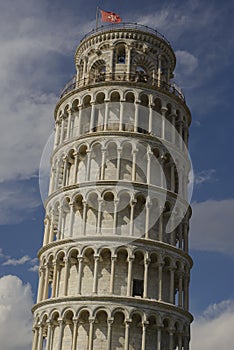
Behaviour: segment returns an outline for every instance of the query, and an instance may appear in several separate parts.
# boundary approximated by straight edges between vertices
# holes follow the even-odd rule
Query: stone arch
[[[78,261],[79,251],[77,248],[73,248],[68,252],[69,266],[69,270],[68,279],[68,283],[67,281],[68,286],[67,291],[68,289],[68,295],[76,295],[77,293],[78,279],[79,263]]]
[[[95,104],[94,109],[95,107],[94,118],[94,127],[93,131],[102,131],[104,128],[105,121],[106,105],[105,106],[106,93],[102,91],[103,92],[99,92],[94,95]]]
[[[161,137],[162,123],[161,110],[162,106],[162,102],[160,98],[156,97],[154,97],[153,99],[153,103],[152,110],[153,108],[152,123],[152,132],[155,136],[160,138]]]
[[[102,58],[101,58],[90,64],[90,71],[89,76],[90,82],[96,82],[105,81],[107,69],[107,65],[106,61]]]
[[[150,203],[149,214],[150,212],[149,219],[149,229],[148,234],[150,239],[154,240],[158,240],[159,236],[159,220],[160,209],[158,200],[155,196],[155,194],[154,193],[151,199],[150,197]]]
[[[137,249],[138,250],[134,251],[134,257],[132,269],[132,274],[133,278],[132,283],[132,296],[135,297],[143,297],[144,287],[144,264],[145,254],[143,250]]]
[[[115,196],[113,192],[114,191],[108,190],[104,192],[102,196],[101,213],[101,228],[102,234],[106,234],[108,235],[113,232],[114,217],[115,209],[115,205],[114,200],[115,202]]]
[[[67,349],[71,349],[72,345],[73,324],[73,322],[74,312],[70,309],[68,310],[66,310],[63,316],[64,326],[63,330],[62,345],[61,347]]]
[[[82,228],[83,230],[83,220],[84,210],[83,195],[79,193],[77,193],[74,198],[73,205],[74,216],[73,223],[73,236],[76,237],[81,236],[83,233]]]
[[[126,62],[126,44],[125,42],[117,41],[119,42],[115,42],[114,46],[115,50],[115,63],[118,64],[125,64]]]
[[[93,350],[99,350],[103,348],[104,350],[107,346],[107,320],[108,316],[106,311],[104,310],[98,310],[96,313],[95,318],[94,329],[93,348]]]
[[[98,270],[98,288],[97,286],[98,295],[101,294],[107,295],[109,292],[110,288],[111,268],[111,250],[108,248],[103,247],[100,251],[99,255]]]
[[[158,271],[159,257],[157,252],[152,252],[150,255],[150,261],[148,273],[148,297],[151,299],[158,299]]]
[[[124,348],[125,338],[125,320],[126,316],[124,310],[119,309],[115,309],[113,313],[113,319],[114,317],[112,328],[111,347],[111,349],[122,349]]]
[[[106,144],[106,156],[105,160],[104,169],[102,169],[104,177],[105,180],[116,179],[118,180],[117,167],[118,159],[117,150],[118,146],[115,141],[111,141]]]
[[[145,235],[145,227],[146,213],[145,206],[146,202],[146,198],[144,193],[139,192],[135,194],[133,212],[133,221],[134,225],[133,232],[134,236],[140,237]]]
[[[90,181],[96,181],[100,180],[101,167],[102,161],[102,147],[101,143],[97,142],[92,145],[90,156]]]
[[[127,286],[128,268],[128,264],[127,260],[128,256],[128,252],[127,248],[122,247],[116,250],[116,256],[117,256],[115,264],[116,264],[115,272],[114,289],[114,294],[124,296],[126,296],[127,292]]]
[[[155,315],[150,315],[148,318],[148,324],[146,330],[146,347],[144,347],[148,350],[155,350],[157,342],[157,319]]]
[[[98,229],[98,205],[100,198],[99,194],[96,192],[92,191],[87,194],[87,209],[86,218],[84,218],[82,219],[86,221],[86,233],[91,234],[96,234],[96,232]]]
[[[141,350],[142,340],[142,315],[138,312],[134,312],[131,316],[132,321],[130,325],[130,329],[129,346],[129,350]]]
[[[88,348],[89,338],[89,332],[90,326],[89,319],[91,315],[91,313],[89,310],[85,309],[81,309],[79,312],[78,317],[78,333],[79,335],[77,339],[77,349],[86,349]]]
[[[164,257],[163,261],[164,265],[163,266],[162,281],[163,291],[162,296],[163,294],[163,300],[166,302],[170,302],[170,273],[171,261],[170,257]]]
[[[70,199],[67,195],[62,201],[60,211],[60,215],[62,215],[60,231],[60,236],[62,239],[68,237],[70,233],[69,231],[70,215]]]
[[[118,194],[117,219],[117,233],[121,235],[125,236],[129,235],[130,224],[131,206],[130,207],[131,196],[127,191],[123,191]]]
[[[161,186],[161,175],[162,169],[161,160],[160,155],[161,157],[161,152],[159,148],[159,146],[155,147],[152,147],[151,150],[152,154],[151,163],[151,184],[157,186]]]
[[[170,319],[166,316],[163,320],[163,327],[161,331],[161,345],[163,349],[169,349],[169,333],[170,323]]]
[[[135,181],[143,183],[146,183],[147,181],[147,147],[145,144],[141,143],[140,142],[137,146],[138,148],[136,152],[136,161],[135,159],[136,166],[135,164],[136,170],[135,177]]]
[[[86,177],[87,169],[87,157],[88,145],[84,143],[82,143],[78,148],[77,153],[78,151],[78,156],[77,154],[78,159],[77,170],[74,171],[76,171],[75,176],[76,183],[80,183],[85,181]]]
[[[122,148],[120,164],[120,180],[126,180],[131,181],[132,179],[132,155],[133,145],[129,142],[125,142],[121,144]]]
[[[80,124],[81,128],[80,133],[83,134],[89,132],[90,128],[91,110],[91,104],[92,96],[89,94],[85,94],[87,95],[84,95],[81,101],[82,105],[82,108],[80,114]]]
[[[61,251],[57,252],[56,256],[57,274],[57,289],[55,292],[56,297],[63,296],[65,283],[65,264],[66,254],[64,251],[60,250]]]
[[[74,149],[70,149],[67,155],[67,162],[66,179],[66,185],[68,186],[73,184],[74,183],[75,169],[75,151]]]
[[[83,256],[83,268],[82,272],[81,289],[81,294],[84,295],[89,295],[92,293],[93,289],[94,266],[94,252],[93,248],[89,247],[87,247],[84,249]]]
[[[55,345],[59,342],[60,324],[59,322],[60,318],[60,313],[59,311],[55,309],[56,310],[52,310],[50,318],[51,322],[53,326],[53,333],[51,345],[52,347],[57,346]]]

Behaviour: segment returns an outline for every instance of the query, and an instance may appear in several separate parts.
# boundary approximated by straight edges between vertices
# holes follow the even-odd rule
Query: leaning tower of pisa
[[[51,158],[51,172],[49,192],[46,204],[44,240],[39,253],[40,266],[37,302],[33,308],[34,317],[32,350],[189,350],[191,315],[189,311],[189,283],[192,260],[188,253],[188,241],[189,219],[191,215],[187,191],[190,168],[189,158],[187,153],[188,133],[191,117],[182,92],[172,81],[176,60],[171,44],[157,31],[143,25],[120,23],[102,27],[86,35],[81,41],[75,53],[76,77],[66,85],[55,108],[55,129],[54,146]]]

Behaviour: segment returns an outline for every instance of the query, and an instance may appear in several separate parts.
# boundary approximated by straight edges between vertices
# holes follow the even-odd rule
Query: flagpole
[[[98,28],[98,18],[99,12],[99,8],[97,5],[96,12],[96,31]]]

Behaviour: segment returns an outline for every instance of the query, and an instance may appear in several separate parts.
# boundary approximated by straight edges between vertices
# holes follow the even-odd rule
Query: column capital
[[[94,324],[95,320],[95,317],[89,317],[89,322],[90,324]]]
[[[108,325],[112,325],[114,321],[114,317],[109,317],[107,320]]]
[[[111,258],[112,261],[116,261],[117,259],[117,255],[112,255]]]
[[[151,261],[151,259],[149,258],[145,258],[144,260],[144,264],[147,265],[149,265]]]
[[[149,325],[149,321],[145,320],[143,321],[142,322],[142,327],[147,327]]]
[[[84,261],[84,257],[82,256],[78,256],[77,258],[79,262],[80,263]]]
[[[96,254],[94,254],[94,260],[98,262],[100,259],[100,255]]]
[[[129,327],[132,322],[132,319],[127,318],[127,320],[126,318],[124,322],[125,326]]]
[[[127,258],[127,262],[131,262],[134,261],[135,257],[134,256],[130,256]]]

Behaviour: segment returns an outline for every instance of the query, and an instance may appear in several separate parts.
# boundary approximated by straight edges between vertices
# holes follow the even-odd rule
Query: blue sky
[[[8,2],[1,1],[0,26],[0,116],[1,120],[0,139],[0,291],[0,337],[4,350],[30,349],[31,325],[30,307],[35,299],[37,284],[37,252],[42,242],[44,212],[39,189],[39,169],[41,156],[46,143],[53,130],[53,109],[63,87],[75,72],[73,58],[76,47],[83,35],[94,27],[96,6],[119,13],[125,21],[141,23],[155,28],[165,35],[176,52],[177,62],[175,81],[183,88],[193,119],[190,135],[190,152],[195,173],[195,186],[192,200],[193,214],[190,233],[191,254],[194,260],[194,267],[192,271],[190,295],[191,312],[196,316],[193,328],[192,350],[231,349],[234,318],[234,238],[233,219],[234,215],[233,158],[234,140],[233,136],[234,122],[232,106],[233,102],[234,67],[233,63],[234,49],[233,35],[234,31],[234,5],[231,0],[206,2],[201,0],[176,1],[134,0],[134,7],[130,2],[54,0],[12,0]],[[7,338],[6,317],[17,329],[15,339]],[[14,308],[15,314],[8,314],[8,308]]]

